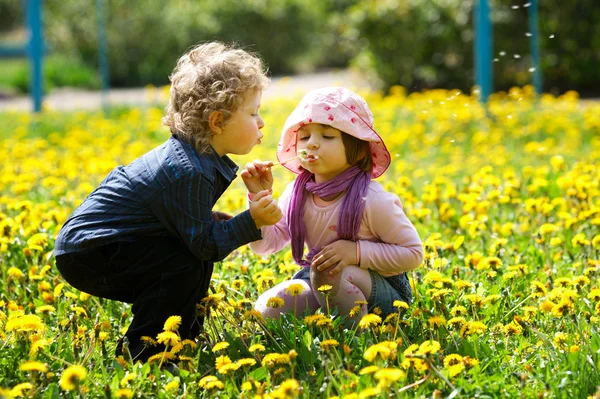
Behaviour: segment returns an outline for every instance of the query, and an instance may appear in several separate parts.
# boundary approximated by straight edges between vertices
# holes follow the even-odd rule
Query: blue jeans
[[[129,342],[129,351],[134,359],[144,361],[149,357],[164,350],[160,345],[155,347],[146,347],[141,340],[141,336],[148,336],[156,340],[157,334],[163,331],[164,323],[169,316],[178,315],[182,317],[179,333],[182,339],[193,338],[199,333],[203,322],[202,318],[196,316],[196,305],[207,294],[213,269],[213,263],[197,259],[180,240],[172,237],[145,237],[133,242],[120,241],[89,250],[56,256],[56,265],[64,279],[74,287],[91,295],[132,304],[133,319],[125,335]],[[118,343],[116,355],[122,354],[122,342]]]
[[[407,275],[403,273],[385,278],[375,271],[369,269],[369,273],[372,281],[371,294],[367,299],[368,305],[368,309],[370,312],[376,307],[380,307],[383,317],[399,311],[393,305],[394,300],[400,300],[410,304],[412,301],[412,292]],[[310,282],[310,267],[304,267],[293,276],[293,279],[302,279]]]

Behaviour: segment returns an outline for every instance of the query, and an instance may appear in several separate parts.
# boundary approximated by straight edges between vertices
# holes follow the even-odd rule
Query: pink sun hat
[[[372,177],[376,178],[382,175],[390,165],[391,159],[390,154],[380,136],[373,128],[373,116],[365,100],[357,94],[343,87],[327,87],[314,90],[306,94],[295,109],[286,120],[277,151],[277,159],[288,169],[297,174],[301,173],[301,163],[298,158],[287,162],[286,161],[296,156],[296,142],[298,129],[307,124],[314,123],[329,125],[345,133],[370,143],[371,154],[373,159],[373,168]]]

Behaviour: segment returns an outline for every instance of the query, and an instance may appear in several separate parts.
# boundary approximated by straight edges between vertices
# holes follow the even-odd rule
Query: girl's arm
[[[249,243],[250,248],[256,253],[262,255],[274,253],[282,249],[290,243],[290,235],[287,223],[287,211],[291,196],[293,184],[292,182],[285,190],[279,199],[278,204],[283,213],[283,216],[279,222],[274,225],[264,226],[260,229],[262,237],[260,240]]]
[[[357,243],[360,247],[360,258],[359,267],[366,269],[372,269],[383,275],[392,275],[417,268],[422,263],[424,255],[422,243],[416,230],[404,212],[400,201],[396,196],[382,190],[374,192],[370,189],[365,209],[365,221],[372,234],[376,237],[378,241],[361,240]]]

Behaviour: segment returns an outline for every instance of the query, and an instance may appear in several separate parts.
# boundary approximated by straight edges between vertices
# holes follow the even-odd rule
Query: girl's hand
[[[241,176],[248,190],[252,195],[264,190],[271,190],[273,185],[273,176],[270,167],[273,166],[273,161],[268,161],[264,162],[259,160],[254,160],[253,162],[246,164],[245,169],[241,172]]]
[[[228,220],[232,218],[232,215],[223,212],[217,211],[213,211],[212,214],[213,219],[217,221],[224,221]]]
[[[328,270],[330,276],[343,270],[343,268],[349,265],[357,265],[358,262],[357,257],[356,242],[347,240],[338,240],[322,248],[320,252],[315,255],[310,266],[316,267],[318,271]]]

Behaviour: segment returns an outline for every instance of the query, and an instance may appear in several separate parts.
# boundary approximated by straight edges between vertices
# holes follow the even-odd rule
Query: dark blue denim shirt
[[[211,147],[210,152],[198,155],[191,145],[171,136],[165,143],[125,166],[117,166],[74,212],[64,224],[55,242],[54,256],[90,249],[118,241],[133,241],[148,236],[174,236],[179,238],[198,259],[212,262],[220,261],[238,247],[261,238],[260,230],[256,226],[248,210],[226,221],[215,221],[212,216],[212,207],[237,175],[238,168],[228,156],[220,157]]]

